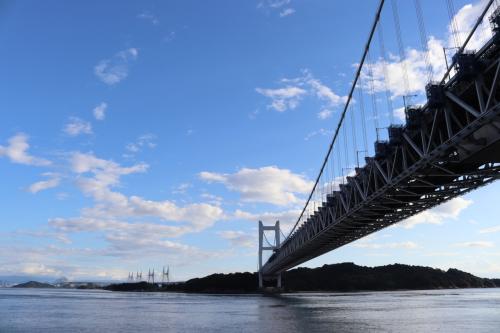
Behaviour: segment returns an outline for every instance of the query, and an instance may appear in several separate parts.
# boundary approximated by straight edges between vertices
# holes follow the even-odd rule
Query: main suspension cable
[[[316,188],[320,178],[334,145],[341,127],[351,100],[364,63],[370,45],[376,28],[380,18],[380,14],[382,10],[385,0],[380,0],[372,26],[363,53],[352,84],[349,92],[348,97],[341,115],[341,117],[337,126],[332,140],[329,147],[323,163],[312,190],[302,211],[294,226],[285,241],[285,243],[289,240],[291,235],[292,235],[301,219],[307,207]]]

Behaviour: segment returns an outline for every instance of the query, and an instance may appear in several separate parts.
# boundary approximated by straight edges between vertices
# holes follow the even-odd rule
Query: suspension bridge
[[[281,287],[281,273],[302,263],[494,181],[500,177],[500,9],[496,0],[481,1],[482,9],[471,30],[464,37],[459,33],[452,0],[445,1],[450,21],[451,38],[456,52],[449,60],[443,47],[444,73],[433,73],[433,65],[430,60],[424,16],[419,0],[414,0],[422,56],[427,68],[426,102],[422,106],[408,103],[411,90],[397,4],[397,0],[392,0],[388,10],[393,22],[402,76],[405,122],[401,124],[394,124],[392,103],[394,99],[387,88],[389,72],[381,17],[384,13],[385,1],[380,0],[373,23],[347,99],[313,188],[295,224],[288,235],[281,242],[279,222],[272,226],[259,225],[259,283],[262,288],[264,280],[276,280]],[[375,81],[375,63],[371,61],[374,50],[379,50],[385,87],[377,90],[381,83]],[[478,30],[487,28],[490,34],[476,51],[467,47]],[[388,117],[386,126],[382,128],[378,94],[383,91],[386,95]],[[265,231],[274,231],[274,242],[266,242]],[[367,108],[365,98],[371,99],[371,115],[366,114]],[[263,253],[266,249],[273,254],[263,263]],[[378,47],[371,42],[378,34]],[[373,149],[368,146],[368,140],[374,141]]]

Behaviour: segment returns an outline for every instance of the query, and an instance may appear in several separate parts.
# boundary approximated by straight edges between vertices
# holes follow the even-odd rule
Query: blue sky
[[[286,232],[296,219],[321,164],[373,18],[377,1],[342,1],[252,0],[244,1],[104,1],[67,2],[55,1],[0,2],[0,171],[2,175],[0,222],[0,275],[31,274],[87,279],[126,278],[128,272],[170,265],[175,280],[217,272],[250,271],[257,269],[257,220],[270,224],[279,218]],[[345,261],[366,265],[400,263],[459,268],[483,276],[500,276],[500,227],[494,207],[500,188],[496,183],[309,262],[306,267]],[[399,1],[410,92],[417,94],[414,102],[421,102],[425,76],[412,1]],[[436,77],[443,72],[442,46],[452,46],[445,3],[422,1],[433,69]],[[401,123],[401,66],[388,6],[381,20],[390,54],[388,89],[392,99],[394,120]],[[462,38],[485,1],[455,1],[456,19]],[[389,120],[383,99],[381,60],[375,52],[372,70],[383,123]],[[489,26],[484,24],[472,45],[478,45],[489,36]]]

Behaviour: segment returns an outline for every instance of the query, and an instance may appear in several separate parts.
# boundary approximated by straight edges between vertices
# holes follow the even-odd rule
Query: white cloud
[[[94,74],[104,83],[108,85],[113,85],[118,83],[124,79],[128,76],[130,62],[137,59],[138,53],[138,49],[134,48],[131,48],[121,51],[116,54],[110,59],[101,60],[94,68]]]
[[[486,228],[479,230],[479,233],[483,234],[486,233],[493,233],[500,232],[500,225],[492,227],[489,228]]]
[[[109,256],[127,258],[139,258],[159,256],[163,259],[168,258],[170,262],[174,261],[180,263],[187,258],[191,260],[216,256],[221,254],[211,251],[202,251],[193,246],[183,244],[176,241],[169,240],[169,238],[176,238],[189,233],[198,231],[190,225],[167,225],[158,223],[138,222],[128,222],[120,220],[100,218],[79,217],[70,219],[58,218],[49,220],[49,225],[60,233],[71,233],[90,232],[103,234],[108,246],[102,249],[91,250],[85,255]]]
[[[296,222],[301,212],[301,209],[291,209],[289,210],[273,212],[264,212],[252,213],[240,210],[236,210],[228,219],[233,219],[244,220],[249,221],[255,223],[258,221],[262,221],[265,225],[269,225],[273,224],[277,221],[280,221],[280,229],[286,236]]]
[[[292,1],[290,0],[267,0],[268,5],[271,7],[275,8],[279,8],[290,3]]]
[[[295,9],[291,8],[287,8],[280,12],[280,17],[285,17],[293,14],[297,11]]]
[[[308,70],[304,70],[301,77],[290,79],[285,78],[281,80],[281,83],[285,85],[285,87],[274,89],[255,88],[257,92],[271,99],[271,103],[267,106],[279,112],[281,112],[298,107],[302,99],[307,95],[314,96],[325,104],[322,109],[333,108],[345,103],[347,97],[338,95],[334,91],[312,75]],[[321,115],[328,116],[324,111]]]
[[[104,120],[105,118],[105,113],[107,109],[108,105],[106,104],[108,103],[102,102],[100,104],[93,109],[93,114],[96,120]]]
[[[14,234],[19,235],[28,236],[36,238],[48,238],[57,240],[65,244],[71,244],[72,242],[65,234],[61,233],[50,232],[45,230],[17,230]]]
[[[324,136],[330,136],[334,133],[332,131],[321,128],[321,129],[308,133],[304,139],[305,140],[307,141],[311,139],[311,138],[319,135]]]
[[[271,104],[267,106],[274,109],[279,112],[285,111],[289,109],[294,109],[298,106],[300,101],[302,97],[307,92],[303,89],[298,87],[288,86],[287,87],[276,89],[270,89],[256,88],[257,92],[271,99]]]
[[[155,143],[156,137],[155,135],[148,133],[149,134],[144,134],[138,137],[136,141],[132,143],[127,144],[125,148],[129,153],[137,153],[141,151],[144,147],[151,148],[155,148],[157,144]]]
[[[167,225],[158,223],[138,222],[129,222],[113,219],[82,217],[65,219],[59,218],[50,220],[49,225],[60,233],[77,233],[86,232],[103,234],[104,238],[108,245],[100,249],[89,249],[84,256],[109,256],[129,259],[136,258],[141,260],[145,257],[151,258],[160,257],[163,261],[166,257],[171,264],[175,262],[180,265],[186,258],[193,260],[212,257],[219,254],[212,251],[202,251],[195,247],[171,240],[168,238],[176,238],[189,233],[194,232],[192,226],[188,225]]]
[[[162,201],[147,200],[139,196],[127,196],[113,189],[120,185],[120,178],[125,175],[137,173],[143,173],[147,171],[148,165],[144,163],[139,163],[128,167],[124,167],[115,162],[98,158],[91,153],[86,154],[78,152],[71,156],[71,170],[78,175],[76,184],[84,194],[92,197],[96,203],[94,207],[82,209],[82,220],[91,225],[98,225],[103,227],[109,223],[128,223],[119,219],[133,219],[149,217],[167,222],[188,223],[181,228],[174,226],[163,226],[176,235],[183,233],[200,231],[211,226],[218,220],[224,219],[224,212],[219,206],[203,203],[194,203],[181,206],[171,201],[166,200]],[[69,222],[78,221],[72,218]]]
[[[137,18],[151,22],[151,24],[155,25],[159,25],[160,23],[159,19],[149,11],[144,11],[138,15]]]
[[[257,8],[267,8],[278,9],[286,5],[290,4],[291,0],[264,0],[258,3]]]
[[[64,276],[73,281],[103,280],[108,281],[114,279],[123,281],[127,276],[128,272],[139,270],[144,272],[152,261],[156,271],[161,271],[161,263],[166,261],[172,266],[176,267],[174,279],[183,280],[193,276],[183,274],[187,265],[196,265],[200,262],[212,259],[218,259],[231,255],[231,251],[211,251],[201,250],[195,247],[172,241],[145,238],[132,240],[115,235],[108,240],[109,246],[97,249],[60,247],[51,245],[43,247],[0,246],[0,253],[16,253],[16,260],[6,260],[0,257],[0,275],[42,275],[52,278]],[[144,257],[151,261],[145,264]],[[160,265],[155,267],[155,263]]]
[[[221,204],[224,200],[222,197],[208,193],[202,193],[200,196],[207,202],[217,206],[220,206]]]
[[[71,196],[66,192],[60,192],[56,194],[56,197],[57,199],[62,201],[67,199]]]
[[[83,134],[92,134],[92,127],[90,123],[79,118],[75,117],[71,117],[68,123],[64,126],[63,130],[67,135],[72,136],[77,136]]]
[[[50,179],[36,182],[29,186],[28,191],[34,194],[44,190],[56,187],[60,184],[60,179],[59,175],[50,173],[47,173],[43,175],[50,177],[48,178]]]
[[[201,230],[211,226],[218,220],[224,218],[223,210],[220,207],[208,204],[202,203],[189,204],[181,207],[170,201],[159,201],[145,200],[139,197],[133,196],[130,199],[129,206],[132,210],[132,213],[137,216],[151,216],[161,218],[162,220],[180,222],[188,220],[195,230]]]
[[[328,109],[324,109],[317,114],[317,115],[319,119],[324,120],[329,118],[333,115],[333,111]]]
[[[142,173],[148,170],[148,165],[144,163],[140,163],[129,167],[123,167],[112,161],[101,159],[96,157],[91,153],[83,153],[77,152],[72,155],[71,160],[71,167],[72,171],[79,175],[76,182],[79,188],[86,194],[91,196],[96,200],[106,202],[109,204],[122,205],[128,199],[120,193],[111,191],[110,187],[118,185],[120,181],[120,176],[136,173]],[[82,176],[88,173],[94,174],[92,178]]]
[[[47,267],[46,265],[38,263],[24,263],[19,270],[21,273],[29,275],[37,275],[48,276],[61,275],[61,272],[54,269],[55,268]]]
[[[339,96],[330,88],[322,83],[321,81],[315,78],[307,71],[305,71],[304,81],[309,84],[313,91],[319,99],[327,102],[329,106],[334,107],[346,102],[347,98],[346,96]]]
[[[231,231],[227,230],[229,231],[224,231],[218,232],[218,235],[222,238],[229,241],[232,247],[243,247],[252,248],[256,247],[256,236],[254,235],[249,234],[242,231]]]
[[[454,18],[458,29],[458,36],[461,43],[463,43],[476,22],[477,19],[482,12],[488,0],[482,0],[472,4],[468,4],[462,7],[457,13]],[[489,24],[482,24],[478,28],[468,44],[468,49],[474,50],[478,50],[488,39],[492,37],[491,29]],[[448,41],[448,46],[453,46],[453,37],[451,33],[451,25],[448,25],[448,32],[449,36]],[[485,21],[486,23],[496,6],[492,5],[485,16]]]
[[[209,172],[201,172],[199,175],[201,179],[209,183],[215,182],[224,184],[229,190],[239,192],[243,201],[252,202],[264,202],[282,206],[287,205],[294,204],[301,201],[295,194],[308,194],[314,184],[302,175],[296,174],[286,169],[281,169],[275,166],[268,166],[256,169],[244,168],[233,174],[224,174]]]
[[[406,121],[406,119],[405,108],[403,107],[399,108],[397,108],[393,110],[393,115],[398,119],[401,121]]]
[[[454,245],[455,247],[472,248],[490,248],[495,246],[496,245],[492,242],[488,241],[468,241],[470,242],[455,243]]]
[[[129,239],[134,236],[138,238],[155,238],[178,237],[184,234],[188,231],[185,226],[175,226],[144,222],[134,223],[112,219],[104,219],[88,217],[78,217],[74,218],[55,218],[49,220],[49,225],[61,232],[67,233],[90,232],[105,232],[109,234],[127,235]]]
[[[177,186],[176,186],[172,192],[172,193],[177,194],[184,194],[186,193],[188,189],[192,187],[192,184],[188,183],[183,183]]]
[[[85,153],[77,152],[72,155],[71,162],[71,166],[73,171],[80,174],[90,172],[96,174],[96,178],[106,180],[105,184],[114,184],[117,180],[118,176],[139,172],[145,172],[148,168],[147,164],[142,163],[131,167],[122,167],[118,164],[112,161],[98,158],[93,153]]]
[[[374,76],[369,76],[368,65],[364,67],[362,74],[363,83],[363,88],[369,89],[369,79],[373,78],[374,88],[375,92],[383,92],[387,87],[393,98],[407,94],[424,93],[425,86],[428,82],[428,69],[425,60],[425,53],[420,50],[412,48],[408,48],[405,53],[405,59],[401,59],[397,56],[390,53],[386,62],[382,59],[375,60],[371,67]],[[432,36],[427,40],[428,56],[429,62],[432,68],[433,76],[432,80],[440,80],[445,73],[446,67],[443,51],[443,47],[454,47],[451,25],[448,25],[448,35],[445,41]],[[454,19],[458,27],[458,35],[462,44],[472,28],[485,5],[487,1],[483,0],[473,4],[466,5],[459,10]],[[474,50],[479,48],[487,40],[492,36],[490,28],[488,24],[481,24],[468,45],[467,49]],[[408,91],[406,91],[404,68],[406,68],[408,79]],[[487,18],[491,14],[491,10],[486,16]],[[385,64],[386,72],[383,69]]]
[[[174,40],[176,36],[176,32],[174,31],[170,31],[163,39],[163,41],[168,43],[169,42],[173,41]]]
[[[472,200],[467,200],[461,197],[457,197],[434,208],[420,213],[409,218],[398,224],[403,227],[408,229],[412,228],[416,225],[421,224],[435,224],[439,225],[445,222],[445,220],[452,219],[457,219],[462,211],[472,204]]]
[[[8,158],[11,162],[20,164],[40,166],[46,166],[51,164],[51,162],[45,159],[32,156],[27,152],[30,146],[28,142],[28,136],[23,133],[19,133],[12,137],[8,139],[8,146],[0,146],[0,157],[4,156]]]
[[[428,68],[425,59],[425,55],[423,51],[409,48],[406,52],[406,57],[402,60],[397,56],[390,54],[387,61],[380,59],[371,64],[367,64],[363,69],[361,77],[364,89],[369,89],[370,80],[373,80],[374,92],[380,92],[389,90],[393,98],[407,94],[405,93],[413,94],[423,92],[428,81]],[[443,46],[443,42],[431,36],[427,42],[429,53],[429,60],[431,64],[435,79],[442,77],[446,69],[442,50]],[[408,80],[406,85],[405,81],[404,68],[406,71]]]

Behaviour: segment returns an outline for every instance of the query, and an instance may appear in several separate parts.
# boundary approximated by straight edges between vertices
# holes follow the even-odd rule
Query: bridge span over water
[[[493,1],[489,1],[468,37],[455,54],[447,71],[441,81],[429,83],[426,87],[426,104],[418,106],[405,105],[406,122],[402,125],[388,125],[387,138],[383,141],[379,136],[379,128],[375,128],[376,136],[373,154],[365,157],[363,165],[359,164],[359,151],[352,152],[358,161],[352,171],[344,162],[341,166],[341,152],[335,156],[335,151],[344,148],[337,140],[340,132],[346,137],[345,121],[351,111],[351,123],[360,123],[365,119],[354,120],[356,110],[349,105],[364,70],[363,65],[370,50],[372,38],[377,29],[384,2],[381,1],[359,66],[346,104],[313,189],[303,210],[290,234],[280,243],[279,226],[265,227],[260,223],[260,285],[262,280],[280,278],[281,273],[304,262],[377,231],[444,202],[495,181],[500,175],[500,9],[491,8]],[[479,26],[488,20],[491,25],[492,37],[476,51],[466,50],[467,44]],[[274,245],[264,246],[263,235],[266,229],[275,231],[276,239]],[[262,263],[262,250],[273,250],[267,262]],[[399,24],[394,0],[393,10],[397,30]],[[417,15],[420,9],[417,1]]]

